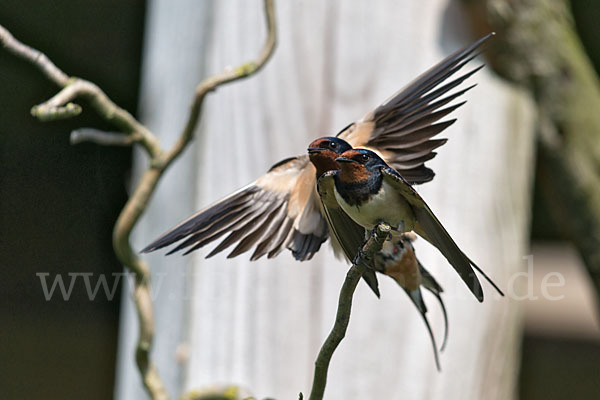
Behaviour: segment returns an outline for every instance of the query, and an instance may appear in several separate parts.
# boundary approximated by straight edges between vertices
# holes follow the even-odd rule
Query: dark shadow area
[[[520,400],[527,400],[596,399],[600,390],[600,374],[598,374],[598,360],[600,360],[600,343],[571,339],[573,340],[533,336],[525,336],[523,343],[522,364],[520,376]]]
[[[589,341],[573,338],[544,337],[526,334],[523,340],[519,395],[522,400],[592,399],[597,397],[600,390],[600,375],[597,370],[600,363],[600,343],[596,341]],[[600,15],[600,2],[593,0],[571,0],[577,31],[584,47],[597,72],[600,71],[600,26],[598,22]],[[538,240],[567,241],[565,234],[553,219],[539,182],[540,171],[538,166],[536,173],[532,211],[531,240]]]
[[[600,74],[600,26],[598,22],[600,19],[600,2],[596,0],[571,0],[571,7],[575,20],[577,32],[584,46],[587,53],[595,67],[597,73]]]
[[[111,243],[112,227],[126,199],[125,178],[131,163],[131,149],[102,147],[90,144],[71,146],[68,141],[71,130],[80,127],[112,129],[82,102],[84,113],[74,120],[42,123],[29,116],[31,106],[43,102],[57,92],[57,88],[43,77],[37,69],[5,52],[0,52],[0,222],[1,226],[0,251],[1,268],[0,291],[2,298],[0,309],[0,399],[42,398],[47,399],[112,399],[113,392],[120,299],[119,289],[110,300],[101,286],[94,300],[89,298],[83,276],[73,277],[72,273],[88,273],[92,290],[96,287],[100,275],[104,273],[111,291],[116,280],[112,274],[123,272],[113,253]],[[83,77],[97,83],[116,102],[132,112],[136,111],[145,2],[141,0],[66,1],[48,0],[32,2],[5,0],[0,3],[0,22],[20,40],[44,52],[67,74]],[[50,300],[46,300],[39,273],[47,273],[48,289],[58,275],[62,278],[67,289],[74,278],[73,291],[66,301],[57,286]]]

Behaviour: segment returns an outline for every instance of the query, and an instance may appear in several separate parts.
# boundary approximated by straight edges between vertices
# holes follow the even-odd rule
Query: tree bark
[[[510,276],[525,267],[533,153],[533,131],[530,102],[523,93],[493,77],[485,69],[474,77],[479,86],[467,94],[469,102],[456,113],[460,120],[443,135],[450,139],[430,165],[438,173],[434,181],[418,188],[457,242],[510,295],[501,299],[484,283],[486,301],[479,305],[440,254],[421,240],[416,241],[418,257],[442,284],[450,321],[449,344],[441,357],[442,373],[437,372],[428,336],[419,315],[401,289],[392,281],[381,277],[382,300],[377,300],[363,283],[357,287],[349,328],[331,362],[325,394],[326,399],[504,399],[514,397],[519,358],[520,316],[518,304],[511,300]],[[198,139],[166,175],[134,239],[139,248],[198,209],[252,181],[281,158],[302,153],[315,137],[334,134],[349,122],[360,117],[440,59],[475,39],[466,32],[457,4],[442,1],[312,1],[276,3],[280,38],[276,55],[260,75],[241,84],[224,88],[206,101]],[[189,257],[152,255],[156,313],[155,361],[171,395],[213,384],[241,384],[259,397],[296,398],[301,390],[307,397],[318,351],[334,321],[338,294],[349,265],[335,259],[326,244],[312,262],[298,263],[288,254],[252,263],[243,256],[230,260],[221,255],[204,261],[204,249]],[[260,1],[209,2],[153,0],[150,4],[141,113],[143,121],[166,142],[181,128],[194,87],[201,77],[250,58],[259,50],[265,35]],[[136,330],[126,297],[121,342],[118,398],[145,398],[131,359],[131,338]],[[432,297],[426,297],[434,333],[440,338],[443,331],[442,314]]]
[[[581,254],[596,290],[596,299],[600,302],[600,115],[600,81],[576,33],[568,1],[528,0],[518,0],[508,3],[495,0],[472,1],[464,0],[473,23],[480,31],[496,30],[499,38],[490,50],[494,69],[505,78],[518,83],[529,89],[536,101],[541,187],[553,218],[568,238],[572,239]]]

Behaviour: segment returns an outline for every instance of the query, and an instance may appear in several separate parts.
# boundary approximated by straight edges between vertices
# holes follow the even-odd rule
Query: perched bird
[[[256,260],[264,256],[273,258],[286,248],[290,250],[295,258],[302,261],[310,259],[329,236],[329,231],[315,187],[317,171],[306,155],[285,159],[273,165],[269,171],[255,181],[198,212],[176,226],[148,245],[142,252],[149,252],[178,243],[168,254],[182,250],[187,254],[225,237],[206,257],[210,257],[234,245],[227,258],[234,257],[253,249],[250,260]],[[349,125],[336,135],[355,147],[369,147],[376,151],[412,184],[427,182],[433,178],[434,172],[424,165],[436,155],[434,150],[445,143],[447,139],[431,139],[453,123],[454,119],[442,122],[437,122],[465,103],[447,105],[461,96],[475,85],[451,92],[479,70],[482,66],[454,77],[472,58],[490,34],[471,45],[451,55],[430,69],[361,119]],[[377,295],[376,276],[374,281],[369,284]]]
[[[339,205],[333,192],[333,180],[329,186],[320,183],[328,181],[319,179],[318,191],[322,202],[323,210],[328,222],[333,242],[340,246],[347,259],[356,263],[361,262],[365,263],[367,268],[366,272],[371,273],[375,270],[392,278],[407,294],[419,312],[426,326],[433,348],[436,365],[439,371],[440,365],[436,342],[430,325],[426,315],[427,309],[421,291],[421,286],[430,291],[438,299],[443,312],[445,327],[444,338],[441,350],[445,347],[448,331],[447,313],[441,296],[442,288],[433,277],[422,265],[417,259],[412,242],[416,237],[413,233],[402,233],[392,240],[386,240],[383,244],[381,251],[376,254],[373,260],[367,260],[357,255],[369,232],[363,227],[355,222]],[[316,169],[319,177],[335,171],[339,168],[336,159],[353,148],[341,138],[325,137],[313,141],[308,148],[309,157]]]
[[[342,210],[357,224],[367,230],[372,230],[378,223],[387,223],[392,229],[393,237],[412,230],[431,243],[443,254],[478,300],[483,302],[483,291],[474,270],[476,270],[502,295],[502,291],[462,252],[422,198],[412,187],[409,182],[374,152],[366,149],[353,149],[345,152],[336,160],[339,169],[325,173],[318,180],[318,189],[327,215],[332,208]]]

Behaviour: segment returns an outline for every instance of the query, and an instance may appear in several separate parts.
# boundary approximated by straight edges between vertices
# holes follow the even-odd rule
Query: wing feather
[[[241,227],[231,232],[225,240],[224,240],[205,257],[209,258],[217,254],[226,249],[235,243],[247,242],[256,230],[265,220],[273,209],[282,205],[275,203],[269,203],[265,202],[262,206],[253,213],[247,215],[244,219],[244,223],[240,223]],[[234,256],[235,250],[228,255],[228,259]]]
[[[377,142],[378,146],[387,150],[412,148],[413,147],[427,142],[434,136],[438,134],[456,121],[455,119],[438,123],[428,123],[423,126],[418,125],[408,126],[401,130],[399,130],[383,137]]]
[[[454,111],[465,103],[466,101],[441,109],[471,89],[475,85],[450,93],[480,70],[482,65],[451,80],[451,78],[473,59],[484,42],[494,34],[489,34],[471,45],[459,50],[428,70],[361,119],[342,130],[338,135],[354,147],[366,147],[376,152],[391,165],[411,184],[422,183],[431,180],[435,174],[424,163],[437,155],[432,150],[445,142],[429,147],[429,154],[423,154],[419,145],[433,141],[435,137],[452,124],[453,120],[436,124],[437,121]],[[412,162],[405,165],[400,160],[404,158],[412,160],[425,155],[431,156],[423,159],[423,164],[416,165]],[[410,151],[419,152],[417,156],[411,157],[405,153]]]
[[[457,272],[464,282],[479,301],[483,301],[483,292],[479,281],[473,269],[470,259],[463,253],[419,194],[395,171],[388,167],[382,167],[381,170],[384,180],[398,190],[411,206],[416,218],[415,228],[414,231],[424,238],[436,247],[445,257]]]
[[[201,210],[166,233],[142,250],[142,252],[151,252],[178,243],[168,254],[183,250],[187,254],[214,242],[228,234],[206,257],[211,257],[234,245],[234,249],[229,253],[228,257],[234,257],[256,247],[250,259],[254,260],[266,255],[273,257],[278,254],[285,248],[289,248],[297,260],[305,260],[311,258],[328,235],[327,224],[320,211],[314,204],[318,202],[314,197],[315,171],[307,156],[300,156],[283,160],[276,164],[264,175],[251,184]]]
[[[276,240],[280,230],[286,231],[290,228],[277,229],[275,228],[280,227],[286,223],[287,211],[285,207],[281,207],[275,212],[274,212],[268,226],[262,225],[264,226],[263,233],[264,233],[256,247],[250,259],[253,261],[257,260],[268,253],[268,246],[272,245]]]

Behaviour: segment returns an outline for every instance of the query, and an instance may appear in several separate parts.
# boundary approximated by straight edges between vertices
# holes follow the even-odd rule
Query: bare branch
[[[269,58],[273,51],[276,38],[273,0],[265,0],[265,11],[267,15],[268,32],[268,38],[260,57],[252,70],[241,68],[236,69],[239,73],[234,75],[222,74],[205,80],[196,91],[196,95],[187,124],[179,139],[168,154],[160,161],[157,156],[152,159],[153,165],[143,175],[140,182],[119,216],[113,231],[113,246],[117,255],[121,261],[137,274],[139,284],[136,284],[136,293],[139,287],[140,296],[134,296],[140,317],[140,334],[136,356],[138,366],[144,378],[144,383],[154,398],[162,398],[163,387],[153,365],[149,361],[149,355],[154,329],[151,302],[148,307],[147,312],[143,312],[145,303],[141,294],[149,298],[148,281],[150,274],[146,265],[136,254],[133,250],[130,243],[130,235],[133,228],[146,208],[149,200],[156,187],[158,181],[167,167],[174,161],[189,143],[199,120],[203,98],[210,91],[216,89],[219,85],[249,76],[257,72]]]
[[[81,106],[77,104],[69,102],[62,106],[50,106],[42,108],[37,106],[32,107],[31,111],[31,115],[37,118],[43,122],[71,118],[80,114],[82,110]]]
[[[130,243],[130,235],[133,228],[146,208],[150,198],[156,187],[158,181],[166,169],[181,153],[189,143],[198,122],[204,97],[210,91],[214,90],[220,85],[249,76],[257,72],[270,57],[273,52],[276,40],[274,8],[273,0],[265,0],[265,11],[267,16],[268,32],[268,38],[259,58],[256,62],[243,65],[255,65],[252,70],[240,66],[233,71],[240,71],[232,75],[229,71],[206,79],[199,87],[185,128],[180,137],[171,150],[160,160],[153,156],[152,165],[143,175],[140,182],[119,216],[113,231],[113,247],[119,259],[140,277],[140,281],[147,282],[149,271],[146,265],[133,250]],[[145,378],[146,387],[151,390],[151,376],[152,368],[147,369],[150,347],[143,347],[145,336],[150,344],[154,329],[153,320],[145,319],[140,314],[140,339],[138,343],[137,359],[140,370]],[[136,304],[141,307],[136,298]]]
[[[362,275],[367,268],[365,263],[359,261],[367,259],[371,259],[376,253],[380,251],[385,240],[389,235],[391,228],[387,225],[382,223],[377,226],[375,232],[369,238],[363,246],[357,257],[358,261],[353,264],[348,272],[345,280],[340,292],[335,323],[330,333],[322,346],[315,363],[315,369],[312,388],[310,393],[309,400],[319,400],[323,398],[326,384],[329,364],[335,350],[345,335],[350,318],[353,295],[356,287]]]
[[[90,142],[101,145],[110,146],[131,146],[134,142],[134,138],[130,135],[123,134],[118,132],[108,132],[90,128],[81,128],[71,132],[70,139],[70,143],[73,145],[79,144],[85,142]]]
[[[273,0],[264,0],[268,34],[267,40],[257,59],[244,64],[239,67],[208,78],[198,86],[188,121],[179,139],[168,154],[161,149],[158,139],[129,113],[112,102],[100,88],[93,83],[79,78],[69,77],[59,69],[42,53],[19,42],[4,28],[0,25],[0,42],[8,51],[38,67],[49,79],[63,89],[46,102],[32,108],[32,115],[43,121],[75,116],[81,112],[81,108],[71,102],[78,98],[85,98],[101,117],[112,123],[128,136],[125,138],[117,134],[90,130],[75,131],[70,139],[74,142],[89,140],[103,144],[124,145],[131,141],[139,142],[150,156],[151,164],[142,177],[134,192],[119,215],[113,231],[113,247],[118,258],[126,267],[135,273],[136,279],[133,296],[140,324],[140,332],[136,349],[136,360],[145,388],[153,399],[168,399],[168,395],[156,368],[149,357],[154,335],[154,318],[150,290],[150,272],[145,262],[141,260],[133,250],[130,243],[130,235],[134,227],[145,210],[160,178],[165,170],[181,153],[191,140],[199,119],[204,96],[221,85],[251,76],[261,69],[273,53],[276,41],[276,26]]]
[[[197,125],[205,96],[222,85],[251,76],[262,68],[270,58],[274,51],[277,39],[276,32],[276,22],[274,6],[274,0],[264,0],[264,4],[267,27],[267,39],[257,59],[241,65],[236,68],[227,70],[219,74],[210,77],[206,79],[196,87],[196,93],[189,117],[184,129],[180,137],[169,152],[165,157],[162,167],[167,168],[181,153],[188,143],[192,138]]]
[[[125,133],[135,135],[137,139],[144,147],[151,157],[158,158],[161,153],[159,141],[145,126],[138,121],[127,111],[119,107],[96,85],[91,82],[74,77],[69,77],[57,67],[42,53],[18,41],[5,28],[0,25],[0,42],[4,48],[18,57],[24,59],[40,69],[50,80],[62,88],[60,92],[46,102],[32,108],[31,114],[42,121],[53,120],[72,117],[78,115],[81,111],[81,107],[75,104],[68,103],[80,97],[87,99],[98,114],[112,123]]]
[[[0,25],[0,42],[1,46],[18,57],[24,59],[38,67],[46,77],[57,85],[62,87],[66,85],[69,79],[70,78],[59,69],[42,53],[16,40],[9,31]]]

